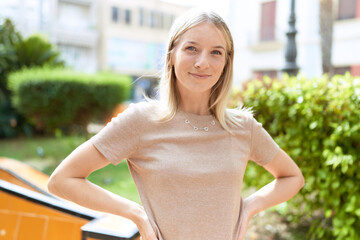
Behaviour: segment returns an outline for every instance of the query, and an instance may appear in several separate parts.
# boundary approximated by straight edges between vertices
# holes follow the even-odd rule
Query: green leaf
[[[332,214],[332,210],[330,209],[329,209],[325,211],[325,216],[326,218],[330,218]]]
[[[354,213],[355,213],[356,216],[360,217],[360,208],[359,208],[357,209],[356,209]]]

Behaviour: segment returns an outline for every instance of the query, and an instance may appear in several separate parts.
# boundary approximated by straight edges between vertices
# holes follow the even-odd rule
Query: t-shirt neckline
[[[189,118],[189,120],[204,121],[215,120],[215,116],[213,114],[201,115],[193,113],[182,111],[184,110],[178,109],[178,113],[180,113],[183,117],[188,118]]]

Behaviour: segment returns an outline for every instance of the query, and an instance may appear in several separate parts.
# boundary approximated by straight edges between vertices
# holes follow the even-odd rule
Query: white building
[[[24,37],[26,37],[36,32],[40,32],[44,27],[44,23],[48,21],[48,16],[45,15],[43,11],[40,11],[41,7],[44,9],[48,7],[48,5],[43,3],[43,1],[35,0],[29,0],[25,1],[19,0],[0,0],[0,18],[10,18],[16,26],[17,30],[21,32]]]
[[[175,18],[184,12],[189,8],[160,0],[135,0],[131,1],[125,0],[102,0],[99,10],[100,17],[99,32],[100,36],[99,53],[99,69],[105,71],[112,71],[133,76],[134,81],[132,98],[136,101],[143,100],[142,92],[145,91],[148,96],[155,96],[154,87],[157,85],[158,75],[163,66],[164,58],[169,30]]]
[[[235,52],[234,79],[235,83],[239,83],[257,77],[268,75],[272,77],[280,76],[285,63],[285,59],[286,33],[288,29],[288,20],[290,13],[291,0],[230,0],[230,10],[229,23],[235,42]],[[343,73],[350,70],[353,75],[360,75],[360,0],[334,0],[334,15],[335,17],[334,28],[332,60],[336,73]],[[296,37],[297,47],[297,63],[300,68],[300,72],[311,78],[322,74],[319,26],[319,0],[303,0],[301,1],[296,1],[296,28],[298,32]]]
[[[145,74],[155,74],[161,69],[166,48],[166,42],[168,37],[168,33],[174,19],[189,8],[158,0],[138,0],[134,1],[122,0],[102,0],[100,14],[101,12],[101,21],[99,30],[101,38],[100,49],[100,70],[111,70],[135,76],[141,76]]]
[[[102,0],[50,0],[50,5],[49,12],[50,16],[48,33],[52,42],[56,44],[61,53],[62,58],[65,60],[67,65],[71,66],[76,70],[88,72],[94,72],[98,70],[98,46],[99,42],[98,21],[98,2]]]
[[[94,72],[100,70],[109,70],[138,77],[144,75],[152,75],[158,72],[162,66],[162,58],[165,53],[167,37],[171,25],[175,18],[185,12],[189,7],[182,6],[160,0],[34,0],[0,0],[0,17],[8,17],[15,23],[16,27],[25,37],[37,32],[41,32],[48,37],[50,41],[58,47],[65,62],[76,70],[88,72]]]
[[[95,72],[98,68],[98,52],[97,5],[98,0],[4,0],[0,0],[0,18],[10,18],[14,23],[16,27],[24,37],[40,32],[49,38],[50,41],[57,46],[61,53],[61,58],[65,61],[68,66],[72,66],[76,70],[88,72]]]

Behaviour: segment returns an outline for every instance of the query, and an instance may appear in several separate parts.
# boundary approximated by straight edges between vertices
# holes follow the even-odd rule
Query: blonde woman
[[[232,110],[225,108],[232,83],[234,49],[232,37],[224,21],[215,13],[196,10],[191,10],[176,20],[171,29],[163,75],[160,81],[158,99],[130,105],[128,109],[115,118],[95,136],[80,146],[65,159],[52,174],[48,186],[52,193],[92,209],[119,215],[132,220],[138,227],[142,240],[240,240],[244,238],[251,217],[263,210],[292,198],[303,187],[304,179],[300,170],[290,157],[275,143],[269,135],[253,117],[251,112],[241,109]],[[118,164],[122,159],[126,159],[141,199],[142,206],[107,191],[87,181],[86,177],[94,171],[111,163]],[[243,200],[241,194],[242,180],[249,159],[261,165],[274,176],[275,180]]]

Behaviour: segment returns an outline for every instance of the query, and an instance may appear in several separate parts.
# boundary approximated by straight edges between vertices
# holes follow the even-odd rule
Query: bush
[[[88,75],[59,68],[55,69],[49,68],[33,68],[15,72],[9,75],[9,88],[13,93],[13,102],[17,110],[25,116],[35,126],[38,131],[43,131],[48,133],[52,133],[58,128],[65,130],[70,130],[79,125],[82,131],[86,131],[87,124],[91,121],[101,121],[110,113],[117,104],[129,98],[131,82],[131,78],[127,76],[121,76],[107,73],[107,74]]]
[[[305,177],[306,183],[300,194],[294,199],[288,202],[289,209],[293,210],[297,217],[293,218],[292,214],[287,217],[289,221],[310,219],[309,239],[360,239],[360,130],[360,78],[353,78],[349,74],[342,76],[334,76],[331,80],[326,76],[310,79],[303,76],[293,77],[285,77],[281,80],[274,80],[266,79],[262,81],[256,80],[248,83],[244,92],[234,91],[232,102],[235,108],[238,102],[243,102],[245,106],[253,108],[259,121],[281,147],[291,156],[301,169]],[[251,164],[247,172],[248,178],[244,180],[249,184],[260,187],[272,179],[269,174],[264,174],[264,169]]]

